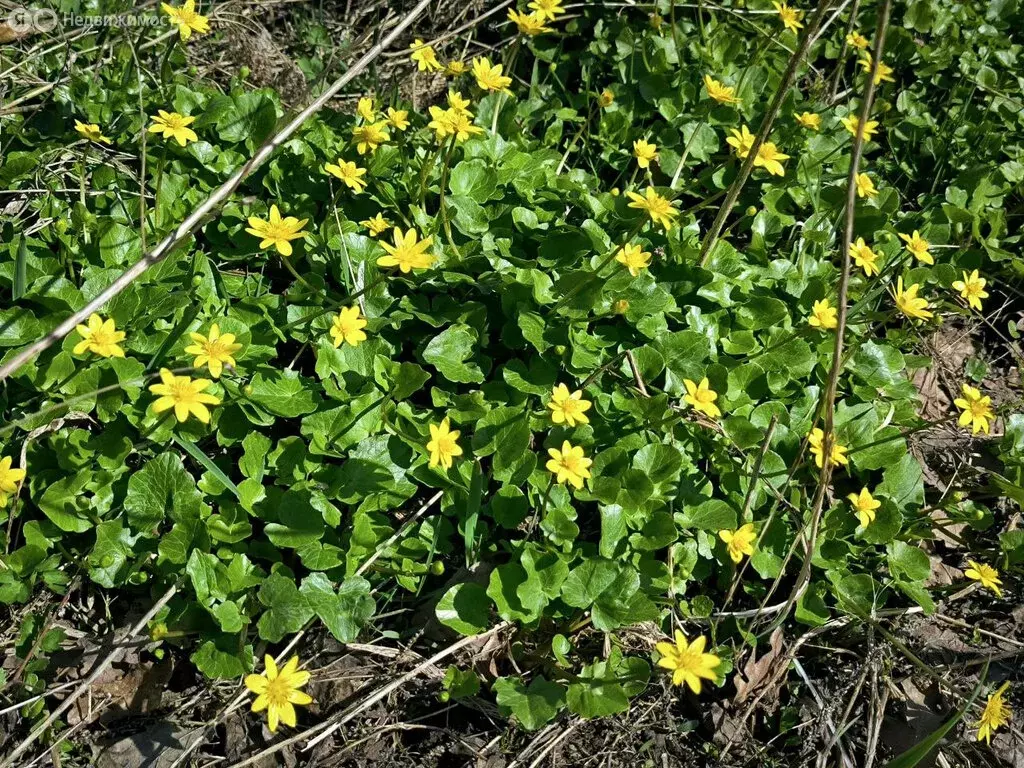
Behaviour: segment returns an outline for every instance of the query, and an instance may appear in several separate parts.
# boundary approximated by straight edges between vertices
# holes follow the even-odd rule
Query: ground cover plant
[[[1016,765],[1024,756],[1011,711],[1017,694],[1024,433],[1020,396],[1020,228],[1024,158],[1018,3],[901,2],[573,4],[542,0],[453,9],[442,3],[278,8],[262,20],[242,3],[139,4],[61,0],[43,11],[21,9],[0,28],[0,68],[12,79],[0,113],[0,537],[0,595],[9,643],[1,672],[6,765],[27,764],[33,755],[84,765],[109,738],[98,730],[102,716],[77,704],[131,643],[138,667],[165,671],[176,702],[161,698],[133,730],[150,736],[153,717],[190,723],[175,741],[177,764],[283,758],[299,745],[319,764],[461,764],[489,759],[559,764],[878,764],[919,765],[937,745],[950,765]],[[360,751],[359,718],[391,701],[451,741],[401,743],[385,755]],[[354,652],[386,659],[369,677],[344,666]],[[283,47],[238,49],[258,29]],[[916,705],[930,716],[896,736]],[[450,712],[463,713],[480,733],[454,728]],[[221,735],[224,722],[238,722],[244,738]],[[104,632],[123,642],[96,651]]]

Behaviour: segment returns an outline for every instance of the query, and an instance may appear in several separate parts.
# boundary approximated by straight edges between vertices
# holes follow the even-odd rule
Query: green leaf
[[[237,638],[227,635],[220,635],[216,639],[203,641],[192,655],[191,660],[201,672],[211,679],[232,680],[237,681],[240,677],[253,669],[253,647],[249,645],[240,646]]]
[[[124,527],[121,520],[101,522],[96,528],[96,542],[89,556],[90,569],[89,574],[90,578],[101,586],[111,589],[122,584],[129,574],[129,570],[125,566],[129,564],[133,556],[133,547],[137,537],[133,537],[128,529]]]
[[[311,380],[301,377],[297,372],[289,370],[266,373],[257,373],[250,382],[251,392],[247,395],[250,400],[273,414],[287,418],[292,418],[311,413],[316,410],[321,400],[318,391]]]
[[[92,473],[84,469],[79,473],[61,478],[46,484],[44,492],[36,499],[36,503],[46,516],[61,530],[76,533],[82,533],[91,529],[94,524],[88,514],[91,504],[83,492],[88,484]]]
[[[484,203],[493,195],[496,189],[496,177],[494,171],[482,160],[478,158],[461,162],[451,170],[449,185],[452,194],[466,196],[478,203]]]
[[[299,631],[314,614],[314,611],[296,586],[293,580],[279,573],[273,573],[264,581],[258,593],[258,599],[266,608],[258,622],[259,636],[264,640],[274,643],[278,642],[287,635]]]
[[[219,467],[191,441],[186,438],[180,436],[172,433],[171,438],[175,442],[212,474],[216,477],[218,481],[234,494],[238,500],[242,498],[241,493],[236,485],[230,479],[223,470]]]
[[[208,511],[193,477],[186,471],[178,454],[166,452],[147,462],[140,471],[133,473],[130,478],[124,505],[129,523],[133,529],[147,535],[153,535],[157,527],[168,517],[176,522],[198,522]]]
[[[455,585],[446,591],[435,608],[435,614],[440,622],[459,633],[467,636],[481,633],[488,627],[491,602],[484,587],[474,582],[468,582]]]
[[[735,530],[737,526],[737,511],[722,499],[710,499],[694,506],[684,508],[681,524],[684,528],[695,528],[708,531],[717,532],[721,530]]]
[[[476,333],[468,326],[457,324],[451,326],[430,340],[422,352],[423,359],[434,367],[444,376],[451,381],[461,383],[482,383],[485,375],[475,362],[465,362],[471,357],[477,338]]]
[[[923,551],[902,541],[895,541],[887,546],[888,560],[889,569],[893,576],[897,578],[904,576],[911,581],[925,581],[931,574],[931,564],[927,554]]]
[[[532,680],[527,688],[519,677],[505,677],[497,679],[493,685],[499,710],[505,716],[513,715],[526,730],[531,731],[537,730],[555,718],[565,706],[566,690],[563,686],[547,680],[542,674]]]
[[[339,642],[350,643],[356,640],[362,628],[375,612],[376,606],[371,594],[370,582],[361,577],[348,577],[335,592],[328,578],[322,573],[313,573],[303,579],[299,592],[311,608]]]

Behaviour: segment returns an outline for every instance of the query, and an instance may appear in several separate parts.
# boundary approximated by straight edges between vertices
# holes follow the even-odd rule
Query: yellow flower
[[[104,135],[97,124],[86,124],[76,120],[74,129],[82,136],[88,140],[99,143],[112,144],[111,139]]]
[[[928,310],[928,300],[917,296],[920,285],[915,283],[904,290],[902,277],[898,277],[897,287],[894,293],[894,300],[900,312],[910,319],[930,319],[934,314]]]
[[[995,593],[998,597],[1002,597],[1001,588],[1002,583],[999,577],[999,573],[997,569],[989,565],[976,562],[972,560],[968,560],[969,568],[965,571],[965,575],[970,579],[977,581],[985,588],[989,589]]]
[[[367,339],[367,335],[362,329],[366,327],[368,321],[360,316],[360,310],[358,306],[342,307],[338,314],[334,317],[332,326],[329,333],[333,340],[334,347],[338,348],[344,342],[354,347]]]
[[[377,213],[374,217],[361,221],[359,224],[368,229],[371,237],[375,237],[383,233],[391,226],[390,222],[383,217],[381,213]]]
[[[753,164],[756,167],[764,167],[771,175],[785,176],[785,171],[781,161],[791,157],[778,151],[776,144],[772,142],[765,141],[759,148]]]
[[[855,180],[857,196],[861,198],[865,197],[872,198],[876,197],[878,192],[871,178],[865,173],[858,173]]]
[[[990,745],[991,734],[1010,720],[1012,712],[1008,704],[1003,700],[1003,695],[1009,686],[1009,682],[1005,682],[998,690],[989,696],[985,706],[980,720],[975,724],[978,728],[977,741],[985,740]]]
[[[642,169],[648,169],[651,163],[658,160],[657,145],[646,141],[644,138],[634,141],[633,146],[634,156],[636,157],[638,166]]]
[[[773,1],[773,4],[785,28],[797,33],[804,26],[800,21],[804,12],[789,6],[784,2],[781,3]]]
[[[408,129],[410,123],[408,119],[408,110],[397,110],[390,107],[386,110],[388,116],[385,122],[391,127],[403,132]]]
[[[265,675],[250,674],[245,677],[245,685],[250,691],[257,694],[251,708],[254,713],[267,710],[269,730],[275,732],[280,721],[291,728],[296,726],[296,712],[293,705],[306,706],[314,700],[300,689],[306,685],[311,676],[309,672],[298,670],[299,656],[293,656],[279,672],[273,658],[268,653],[265,657]]]
[[[921,237],[918,231],[914,230],[910,236],[902,233],[898,233],[900,238],[905,242],[907,251],[914,255],[916,259],[922,263],[930,265],[934,264],[934,259],[930,253],[930,243]]]
[[[189,39],[193,32],[200,34],[205,34],[209,32],[209,22],[207,17],[196,12],[194,0],[186,0],[180,8],[176,8],[166,3],[161,3],[161,8],[167,15],[171,24],[178,27],[180,37],[183,41]]]
[[[357,193],[361,192],[366,187],[366,183],[362,178],[367,172],[365,168],[358,167],[354,162],[341,160],[339,157],[337,164],[325,164],[324,169],[330,174],[343,181],[344,184]]]
[[[990,433],[990,421],[994,419],[994,414],[991,404],[991,396],[983,396],[978,388],[973,387],[967,384],[962,384],[963,397],[954,400],[954,405],[962,410],[958,420],[960,426],[971,426],[973,435],[979,432]]]
[[[427,237],[418,241],[418,232],[413,228],[409,228],[404,237],[400,228],[396,226],[393,231],[394,245],[382,241],[380,245],[389,255],[377,258],[377,265],[384,267],[398,266],[402,273],[407,273],[414,269],[425,269],[430,267],[435,258],[427,250],[432,243],[432,237]]]
[[[445,68],[445,75],[453,77],[459,76],[468,71],[467,65],[462,60],[453,60],[448,62]]]
[[[742,101],[734,95],[735,87],[727,86],[713,78],[709,74],[705,74],[703,80],[709,97],[720,103],[729,104],[738,104]]]
[[[558,384],[552,391],[550,401],[546,404],[551,411],[552,423],[559,424],[565,423],[570,427],[575,427],[577,423],[585,424],[590,422],[585,412],[591,408],[592,402],[584,399],[582,390],[569,391],[568,387],[564,384]]]
[[[212,382],[206,379],[193,379],[187,376],[176,376],[165,367],[160,370],[161,383],[149,387],[150,392],[160,396],[153,404],[153,410],[158,414],[173,408],[178,422],[185,422],[191,414],[204,424],[208,424],[210,420],[210,413],[206,405],[220,405],[221,399],[203,392]]]
[[[0,458],[0,509],[7,506],[11,497],[16,493],[20,484],[26,476],[26,470],[22,468],[12,468],[12,461],[11,457]]]
[[[859,127],[859,117],[852,114],[840,119],[841,123],[851,135],[856,137]],[[879,125],[877,121],[867,120],[863,126],[864,141],[870,141],[877,131]]]
[[[875,500],[866,487],[863,487],[859,494],[855,493],[851,493],[847,497],[859,518],[860,525],[865,528],[876,519],[876,510],[881,506],[881,502]]]
[[[302,230],[309,219],[300,220],[295,217],[281,217],[279,210],[276,205],[272,204],[270,209],[269,220],[263,220],[257,217],[249,217],[248,222],[250,226],[246,228],[246,232],[261,238],[259,249],[268,248],[273,245],[282,256],[290,256],[293,251],[290,241],[296,239],[304,237]]]
[[[454,135],[458,143],[462,143],[472,136],[483,133],[484,129],[471,123],[470,114],[466,109],[461,111],[454,108],[444,110],[436,106],[431,106],[429,110],[432,118],[427,127],[435,131],[436,139],[440,142],[449,136]]]
[[[577,489],[583,488],[585,480],[590,478],[591,474],[588,468],[592,465],[593,461],[584,455],[584,449],[578,446],[574,447],[567,439],[562,445],[561,450],[555,449],[548,449],[548,453],[551,458],[546,464],[546,468],[555,475],[555,479],[560,485],[567,482]]]
[[[673,207],[673,202],[662,196],[652,187],[647,187],[644,197],[632,191],[626,193],[633,202],[629,203],[628,207],[646,211],[653,222],[660,225],[667,231],[671,229],[677,216],[679,215],[679,211]]]
[[[851,255],[857,267],[861,267],[868,277],[879,274],[879,270],[878,263],[879,255],[875,252],[867,245],[862,237],[858,237],[855,243],[851,243],[849,247]]]
[[[651,253],[642,251],[641,246],[634,244],[626,244],[624,247],[620,248],[615,257],[616,261],[626,266],[631,275],[634,277],[638,276],[640,270],[648,267],[651,259]]]
[[[352,132],[353,140],[357,145],[357,150],[360,155],[370,152],[371,154],[382,144],[388,140],[389,134],[386,128],[387,122],[378,122],[355,127]]]
[[[189,126],[197,119],[192,116],[183,116],[175,112],[167,112],[159,109],[157,116],[151,116],[152,122],[147,131],[153,133],[161,133],[164,139],[173,138],[183,147],[190,141],[196,141],[198,136]]]
[[[675,632],[675,644],[668,642],[660,642],[656,644],[656,649],[660,656],[657,665],[672,671],[672,685],[687,684],[694,694],[700,694],[703,680],[714,680],[718,677],[715,671],[721,663],[721,659],[716,655],[703,652],[707,642],[705,636],[699,636],[690,644],[680,630]]]
[[[894,70],[883,62],[879,62],[877,70],[874,79],[874,84],[879,85],[882,81],[891,82],[895,82],[892,74]],[[871,54],[865,54],[864,58],[860,59],[860,64],[863,71],[870,74],[873,62]]]
[[[453,466],[453,458],[463,454],[462,448],[456,443],[461,431],[453,431],[449,429],[449,418],[445,417],[439,426],[429,425],[431,439],[427,444],[427,449],[430,454],[429,466],[434,467],[439,464],[446,470]]]
[[[98,314],[92,313],[88,320],[88,325],[76,325],[76,331],[83,338],[72,350],[73,354],[82,354],[88,351],[105,358],[112,357],[124,358],[125,354],[120,344],[126,337],[125,333],[117,330],[113,319],[103,320]]]
[[[460,91],[449,91],[447,99],[449,106],[452,110],[466,114],[469,118],[473,116],[469,109],[471,105],[471,101],[463,97]]]
[[[821,116],[817,114],[805,111],[805,112],[793,115],[800,126],[807,129],[816,131],[819,130],[822,122]]]
[[[507,91],[512,82],[510,77],[502,75],[503,65],[499,64],[492,65],[488,57],[476,57],[472,63],[472,70],[478,85],[481,89],[491,91]]]
[[[812,307],[811,316],[808,321],[810,326],[827,330],[831,330],[837,328],[838,324],[837,315],[837,308],[832,307],[827,298],[819,301],[815,301]]]
[[[684,402],[713,419],[717,418],[721,415],[721,411],[715,403],[718,395],[714,390],[710,389],[708,377],[704,377],[698,384],[688,379],[682,380],[687,393],[683,397]]]
[[[529,10],[534,11],[544,19],[555,21],[557,15],[566,13],[567,11],[561,7],[562,0],[533,0],[528,5]]]
[[[374,108],[374,101],[372,97],[362,97],[358,100],[356,112],[359,116],[368,123],[372,123],[376,116]]]
[[[745,159],[752,148],[756,138],[749,130],[746,125],[741,125],[741,129],[731,129],[732,136],[726,138],[726,142],[734,148],[736,156],[740,159]]]
[[[990,296],[984,289],[987,283],[986,279],[980,277],[978,270],[973,270],[969,275],[966,271],[962,271],[963,279],[952,282],[953,289],[960,291],[960,296],[968,301],[969,306],[981,312],[982,307],[981,300]]]
[[[753,523],[746,523],[735,531],[723,530],[719,531],[719,536],[727,546],[727,550],[731,560],[738,564],[742,559],[744,555],[753,555],[756,535]]]
[[[534,36],[553,31],[551,28],[545,25],[546,16],[538,12],[528,13],[520,13],[512,9],[508,9],[508,19],[515,23],[520,33],[529,36]]]
[[[233,367],[237,364],[233,355],[242,348],[241,344],[235,342],[235,335],[230,333],[221,334],[218,323],[212,323],[208,337],[196,332],[190,332],[190,337],[194,343],[184,349],[184,353],[196,356],[192,367],[199,368],[206,365],[214,379],[220,377],[224,364]]]
[[[824,432],[819,428],[814,428],[808,436],[809,445],[817,467],[822,468],[824,457]],[[840,445],[833,437],[829,459],[830,465],[847,465],[849,460],[846,454],[848,449],[844,446]]]
[[[440,71],[442,67],[432,46],[426,45],[422,39],[415,39],[413,43],[409,45],[411,52],[410,59],[417,64],[419,71]]]
[[[599,94],[598,99],[599,105],[604,108],[610,106],[614,102],[615,98],[614,93],[606,88]]]
[[[852,31],[847,36],[846,41],[848,45],[861,50],[866,50],[869,46],[869,40],[857,31]]]

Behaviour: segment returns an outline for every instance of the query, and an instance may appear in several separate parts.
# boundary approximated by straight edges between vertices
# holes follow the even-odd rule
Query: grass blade
[[[202,451],[191,441],[185,438],[172,434],[172,440],[176,443],[193,458],[212,474],[241,501],[241,493],[239,489],[217,465]]]

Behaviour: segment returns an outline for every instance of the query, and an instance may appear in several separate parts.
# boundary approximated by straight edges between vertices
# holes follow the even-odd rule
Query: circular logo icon
[[[15,7],[8,16],[7,23],[13,32],[17,34],[28,32],[33,29],[34,12],[28,9],[19,7]]]
[[[59,18],[57,13],[51,9],[39,9],[34,11],[34,26],[37,31],[44,33],[54,30],[59,24]]]
[[[33,9],[17,7],[12,10],[7,19],[7,23],[11,30],[17,34],[29,33],[34,31],[43,33],[53,31],[59,24],[59,15],[51,9]]]

